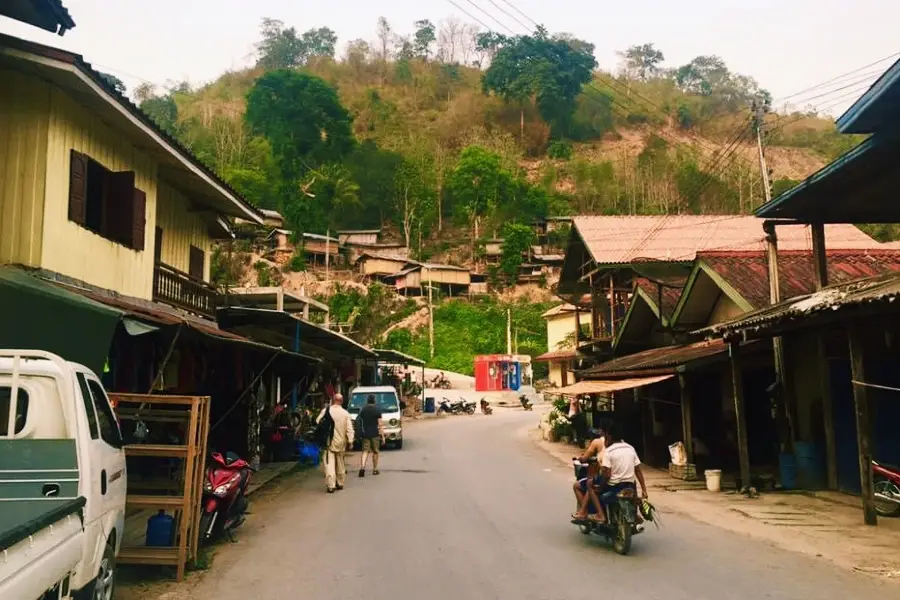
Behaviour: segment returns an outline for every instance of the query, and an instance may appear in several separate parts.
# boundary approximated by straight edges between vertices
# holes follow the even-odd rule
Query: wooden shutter
[[[161,263],[162,248],[163,238],[163,229],[159,226],[155,227],[154,252],[154,263]]]
[[[107,238],[131,247],[132,235],[132,213],[135,191],[135,173],[130,171],[107,173],[104,204],[105,214],[103,235]]]
[[[143,251],[145,247],[146,211],[146,196],[145,192],[136,188],[133,191],[133,200],[131,216],[130,247],[138,251]],[[154,248],[155,253],[158,250]]]
[[[84,226],[86,222],[87,188],[87,172],[88,160],[87,156],[74,150],[71,151],[70,174],[70,182],[68,212],[68,219],[80,225]]]
[[[199,280],[204,280],[205,253],[201,249],[191,245],[189,251],[189,274],[190,276]]]

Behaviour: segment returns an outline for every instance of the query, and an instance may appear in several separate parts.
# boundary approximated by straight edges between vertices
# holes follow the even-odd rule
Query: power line
[[[810,87],[790,95],[778,99],[779,103],[784,100],[797,96],[809,91],[812,91],[827,84],[837,81],[860,71],[894,58],[900,57],[900,52],[897,52],[868,64],[843,74]]]
[[[515,31],[510,28],[503,23],[495,17],[490,13],[477,4],[472,0],[465,0],[472,6],[502,27],[504,28],[512,34],[515,35]]]
[[[527,25],[517,18],[517,17],[501,7],[495,0],[488,0],[490,3],[503,13],[515,21],[520,25],[528,31],[531,27]]]
[[[517,12],[527,20],[531,22],[535,27],[539,27],[540,25],[519,9],[513,4],[508,0],[501,0],[510,7]]]

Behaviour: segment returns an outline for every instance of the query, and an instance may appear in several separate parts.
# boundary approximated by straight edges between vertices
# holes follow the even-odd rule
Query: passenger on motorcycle
[[[599,499],[596,492],[596,488],[602,485],[603,479],[600,471],[602,459],[605,452],[605,433],[603,429],[598,429],[593,431],[594,438],[578,460],[582,462],[588,462],[586,477],[579,480],[572,486],[577,500],[577,511],[571,515],[573,520],[585,520],[592,514],[597,513],[600,506]]]
[[[606,447],[601,462],[601,474],[606,483],[605,487],[599,497],[601,509],[596,517],[599,522],[605,522],[605,511],[603,507],[616,501],[618,493],[625,489],[631,489],[636,491],[636,483],[639,482],[641,487],[641,497],[646,500],[648,496],[646,483],[641,468],[641,462],[635,449],[629,444],[623,441],[620,428],[615,422],[606,430]]]

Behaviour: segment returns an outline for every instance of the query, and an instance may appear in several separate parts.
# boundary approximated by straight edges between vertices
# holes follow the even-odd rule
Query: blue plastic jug
[[[170,547],[174,545],[174,517],[170,515],[166,514],[165,510],[160,509],[158,513],[148,519],[146,535],[146,546],[159,547]]]

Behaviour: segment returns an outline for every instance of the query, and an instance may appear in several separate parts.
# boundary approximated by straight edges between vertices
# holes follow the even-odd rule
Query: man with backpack
[[[322,450],[326,487],[328,493],[343,489],[346,477],[345,452],[352,446],[354,439],[354,426],[350,415],[343,407],[343,396],[338,393],[333,396],[332,404],[321,411],[316,421],[317,425],[315,432],[316,442]]]
[[[378,475],[380,449],[384,439],[381,410],[377,407],[375,395],[370,394],[367,399],[367,403],[360,411],[356,419],[358,434],[362,441],[362,448],[359,477],[364,477],[368,455],[372,454],[373,470],[372,475]]]

